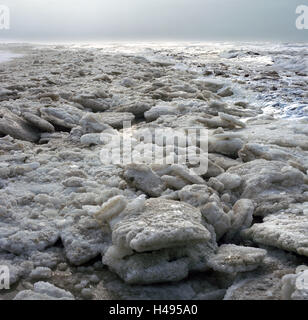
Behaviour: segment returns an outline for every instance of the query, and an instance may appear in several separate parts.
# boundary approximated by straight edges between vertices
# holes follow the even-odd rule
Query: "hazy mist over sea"
[[[297,6],[305,4],[306,0],[166,0],[145,1],[141,0],[115,0],[111,1],[101,0],[68,0],[64,1],[56,0],[2,0],[0,5],[6,5],[10,8],[11,25],[9,30],[0,30],[0,41],[21,41],[28,42],[39,41],[43,42],[54,41],[80,41],[129,40],[195,40],[206,41],[210,40],[227,41],[239,40],[252,41],[258,40],[292,42],[307,41],[307,30],[296,30],[295,23],[297,16],[295,11]]]

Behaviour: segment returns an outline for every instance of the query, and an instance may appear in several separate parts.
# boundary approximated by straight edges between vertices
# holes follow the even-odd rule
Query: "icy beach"
[[[60,45],[0,45],[0,265],[9,268],[9,290],[0,290],[0,300],[153,299],[250,300],[308,299],[308,44],[240,43],[132,43],[58,44]],[[105,163],[102,155],[108,139],[128,134],[123,128],[123,121],[131,122],[130,135],[133,148],[147,147],[147,141],[138,142],[138,133],[163,129],[196,128],[207,132],[208,170],[197,175],[191,164],[139,163]],[[155,140],[155,151],[165,147],[161,155],[178,160],[181,148],[173,149],[171,144],[162,145]],[[205,150],[200,146],[188,145],[188,151],[200,153]],[[145,151],[143,159],[153,159]]]

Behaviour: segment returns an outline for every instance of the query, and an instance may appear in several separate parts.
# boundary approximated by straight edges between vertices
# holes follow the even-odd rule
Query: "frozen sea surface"
[[[73,45],[23,46],[0,46],[4,61],[21,53],[25,55],[0,65],[1,90],[0,190],[0,265],[8,265],[14,286],[10,292],[0,292],[0,299],[52,298],[56,297],[84,299],[222,299],[227,289],[226,299],[282,299],[282,276],[287,275],[288,294],[297,291],[288,282],[296,283],[296,269],[307,262],[308,157],[307,122],[292,120],[297,117],[304,117],[307,110],[307,46],[295,44],[251,43],[125,43],[82,46]],[[128,137],[138,139],[135,150],[148,159],[141,134],[149,128],[209,128],[210,169],[204,176],[192,174],[188,165],[172,166],[104,165],[99,130],[107,127],[107,135],[122,138],[121,121],[132,118],[131,112],[137,115]],[[152,154],[159,161],[176,157],[174,141],[166,139],[162,158]],[[187,145],[188,155],[199,155],[197,137],[192,139],[193,145]],[[279,117],[289,117],[285,120],[264,116],[259,107]],[[115,214],[107,232],[105,217],[111,213]],[[116,148],[124,157],[123,141]],[[210,105],[215,101],[227,102],[227,106],[221,105]],[[246,247],[233,246],[234,241]],[[189,269],[197,274],[188,275]]]
[[[257,107],[262,107],[265,111],[278,117],[289,118],[299,118],[308,117],[308,43],[284,43],[262,42],[195,42],[191,43],[185,42],[152,42],[116,43],[98,43],[74,45],[78,47],[86,47],[101,48],[104,52],[112,54],[125,54],[143,57],[154,62],[162,62],[174,65],[174,68],[194,71],[200,74],[200,79],[214,79],[223,83],[226,87],[230,87],[234,94],[224,100],[230,103],[242,99]],[[225,72],[220,71],[225,68]]]
[[[200,80],[212,80],[220,82],[226,87],[230,87],[234,95],[224,98],[224,101],[231,104],[237,101],[242,100],[257,108],[261,107],[266,113],[285,118],[308,118],[308,43],[242,42],[93,42],[89,43],[53,44],[54,50],[61,51],[68,47],[77,49],[83,48],[92,49],[94,54],[98,50],[111,55],[126,55],[144,58],[150,61],[163,63],[170,65],[177,69],[194,71],[200,75]],[[11,52],[3,47],[0,51],[0,63],[8,61],[13,58],[21,56],[20,54]],[[34,45],[39,49],[40,44]]]

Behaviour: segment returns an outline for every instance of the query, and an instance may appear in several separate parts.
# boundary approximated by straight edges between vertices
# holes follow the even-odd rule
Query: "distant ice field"
[[[224,98],[224,102],[231,103],[241,100],[245,101],[254,106],[263,108],[266,113],[285,118],[308,118],[308,43],[242,42],[130,42],[102,42],[80,43],[55,43],[51,44],[55,49],[60,51],[68,47],[72,49],[93,48],[93,54],[98,49],[106,53],[115,55],[124,54],[144,58],[154,62],[162,62],[177,69],[194,71],[200,75],[200,80],[206,80],[217,81],[232,89],[234,95]],[[0,53],[0,63],[21,55],[4,50],[3,44]]]
[[[200,74],[200,79],[209,79],[221,82],[232,89],[235,94],[224,99],[227,102],[232,103],[240,100],[244,100],[257,107],[262,107],[265,111],[278,117],[289,118],[308,118],[308,43],[243,42],[118,42],[98,42],[86,44],[76,44],[72,47],[86,47],[101,48],[104,52],[112,54],[125,54],[143,57],[151,61],[159,61],[172,64],[174,68],[194,71]],[[274,76],[277,71],[278,77]]]

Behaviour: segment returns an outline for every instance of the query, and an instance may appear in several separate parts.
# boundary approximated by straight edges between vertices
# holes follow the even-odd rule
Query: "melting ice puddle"
[[[1,63],[9,61],[14,58],[21,57],[22,55],[23,54],[19,54],[5,51],[0,51],[0,63]]]

